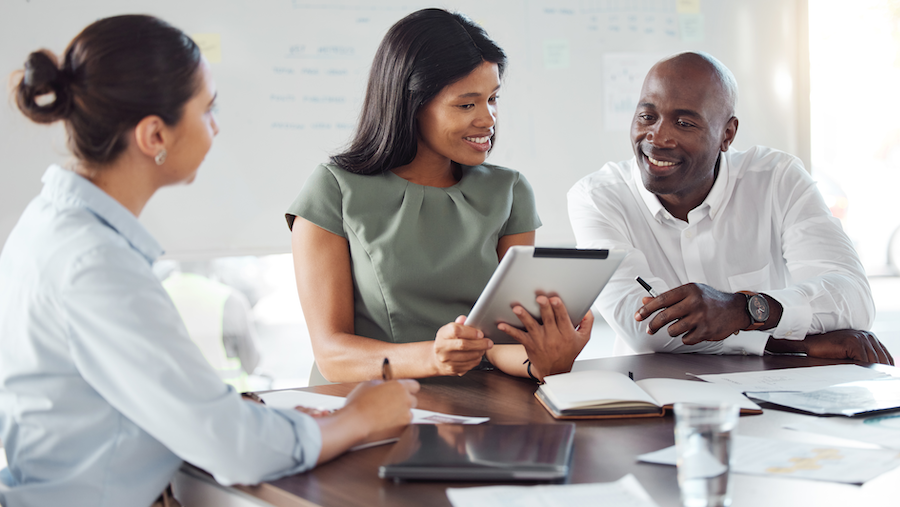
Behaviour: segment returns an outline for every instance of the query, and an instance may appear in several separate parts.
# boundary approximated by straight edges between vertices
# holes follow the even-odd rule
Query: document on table
[[[843,383],[868,380],[885,379],[892,378],[888,374],[871,369],[851,364],[817,366],[749,372],[728,373],[724,374],[692,375],[708,382],[729,384],[736,387],[743,392],[812,391]]]
[[[900,465],[900,453],[894,450],[880,449],[862,449],[786,441],[738,435],[733,438],[733,472],[745,474],[797,478],[854,484],[862,484]],[[639,461],[668,465],[676,465],[676,456],[675,445],[661,450],[638,456]]]
[[[342,408],[347,400],[343,397],[293,390],[283,390],[265,393],[259,395],[266,405],[277,408],[293,409],[294,407],[301,406],[326,411],[333,411]],[[488,421],[490,417],[470,417],[446,414],[419,409],[412,409],[413,416],[411,424],[480,424]],[[399,438],[390,438],[388,439],[361,444],[349,450],[354,451],[385,444],[396,442]]]
[[[800,392],[748,392],[747,396],[755,399],[821,415],[836,415],[853,416],[870,412],[884,411],[900,408],[900,379],[891,378],[887,379],[850,382],[812,391]]]
[[[889,449],[900,450],[900,413],[894,413],[853,419],[843,418],[806,418],[802,421],[788,424],[784,426],[789,429],[814,433],[853,440],[877,445]]]
[[[494,486],[463,488],[447,488],[446,493],[452,505],[456,507],[569,507],[575,505],[612,505],[620,507],[657,507],[657,505],[631,473],[614,482],[560,485],[516,486]]]
[[[272,391],[259,395],[267,405],[277,408],[292,408],[299,406],[324,410],[337,410],[344,406],[346,399],[342,397],[295,390]],[[412,409],[413,417],[412,424],[437,424],[441,423],[460,424],[480,424],[488,421],[490,417],[472,417],[446,414],[419,409]]]

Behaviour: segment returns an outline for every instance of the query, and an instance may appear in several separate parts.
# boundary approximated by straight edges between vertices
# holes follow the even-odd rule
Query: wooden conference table
[[[257,486],[240,486],[230,491],[257,505],[271,504],[278,507],[315,506],[451,506],[445,494],[445,488],[489,485],[484,483],[415,482],[398,483],[377,478],[377,470],[392,446],[387,445],[349,453],[310,472],[284,478]],[[667,417],[577,421],[570,483],[611,482],[631,472],[660,507],[680,505],[675,467],[640,463],[635,456],[673,445],[673,416]],[[533,396],[537,386],[530,380],[516,378],[495,372],[469,372],[463,377],[424,379],[418,399],[419,408],[451,414],[491,417],[489,424],[548,423],[555,421]],[[900,471],[900,467],[861,486],[798,479],[733,475],[733,507],[756,506],[795,506],[900,505]],[[792,356],[728,356],[648,354],[590,360],[598,368],[634,374],[635,379],[660,377],[687,378],[684,373],[705,374],[837,364],[848,362]],[[765,414],[741,417],[737,432],[741,434],[832,445],[872,447],[850,441],[783,429],[783,423],[807,416],[762,404]],[[351,390],[352,383],[307,388],[312,392],[344,396]],[[868,366],[900,377],[900,369],[881,365]],[[185,470],[194,481],[202,476]]]

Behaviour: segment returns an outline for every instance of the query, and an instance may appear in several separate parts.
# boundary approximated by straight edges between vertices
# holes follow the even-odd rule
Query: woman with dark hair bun
[[[217,91],[209,67],[195,43],[178,29],[150,16],[117,16],[92,23],[71,42],[60,62],[46,50],[30,54],[15,93],[20,111],[36,122],[64,121],[75,160],[68,169],[52,165],[43,176],[44,189],[27,207],[0,254],[0,435],[9,463],[0,473],[0,503],[4,506],[125,506],[172,505],[167,485],[184,459],[210,472],[222,483],[250,484],[309,469],[360,443],[395,435],[409,422],[418,384],[413,381],[364,383],[349,395],[344,410],[315,418],[301,410],[276,410],[246,399],[220,379],[191,339],[172,301],[154,275],[150,266],[163,250],[136,218],[159,187],[191,182],[219,130],[212,110]]]
[[[507,56],[483,29],[464,16],[439,9],[425,9],[412,13],[392,26],[377,49],[356,134],[345,151],[315,169],[285,216],[292,231],[292,246],[298,290],[316,358],[310,383],[365,380],[379,377],[382,358],[389,358],[395,376],[410,378],[462,374],[491,364],[512,375],[537,378],[569,370],[589,338],[593,320],[590,311],[576,329],[559,298],[538,297],[543,324],[539,324],[520,306],[515,310],[528,332],[505,326],[523,345],[494,345],[481,331],[465,325],[465,317],[507,250],[513,245],[534,245],[534,231],[540,224],[531,187],[522,175],[512,170],[484,163],[495,141],[499,90]]]

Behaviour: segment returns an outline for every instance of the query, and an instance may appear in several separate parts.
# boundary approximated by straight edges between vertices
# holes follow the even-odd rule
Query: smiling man
[[[718,354],[759,354],[769,352],[799,352],[814,356],[894,364],[889,352],[868,330],[876,313],[866,276],[849,239],[829,211],[799,159],[777,150],[758,146],[742,152],[729,149],[740,124],[734,115],[737,87],[732,73],[710,54],[682,53],[656,63],[645,79],[630,132],[635,155],[630,161],[609,164],[578,182],[568,193],[570,219],[580,248],[625,248],[627,257],[598,300],[599,310],[618,334],[616,352],[694,352]],[[652,299],[635,280],[639,275],[660,294]]]

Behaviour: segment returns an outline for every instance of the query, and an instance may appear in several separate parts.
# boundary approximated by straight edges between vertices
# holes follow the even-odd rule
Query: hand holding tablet
[[[498,327],[502,322],[524,331],[523,320],[531,319],[539,326],[546,316],[556,317],[549,303],[542,309],[537,300],[542,294],[549,299],[557,295],[564,303],[564,307],[572,325],[577,327],[624,257],[624,251],[550,248],[516,246],[509,249],[476,302],[464,324],[480,330],[496,344],[520,343],[515,338]],[[528,313],[521,320],[512,309],[520,305]]]

